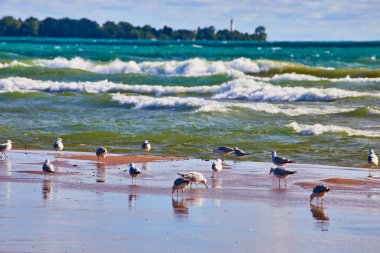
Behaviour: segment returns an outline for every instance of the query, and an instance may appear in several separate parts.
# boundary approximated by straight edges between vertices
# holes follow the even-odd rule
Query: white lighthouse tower
[[[231,18],[230,23],[230,32],[233,32],[234,30],[234,22],[233,18]]]

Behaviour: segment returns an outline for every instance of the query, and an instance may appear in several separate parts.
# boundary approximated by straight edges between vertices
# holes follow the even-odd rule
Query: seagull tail
[[[294,163],[296,161],[286,161],[289,163]]]
[[[179,175],[183,177],[185,177],[185,174],[177,173]]]
[[[289,175],[290,174],[294,174],[298,172],[296,171],[290,171]]]

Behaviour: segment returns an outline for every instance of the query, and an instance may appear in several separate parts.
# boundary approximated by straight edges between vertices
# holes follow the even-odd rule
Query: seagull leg
[[[287,185],[286,183],[286,179],[284,179],[285,183],[285,189]]]
[[[368,169],[368,173],[369,171],[368,177],[371,177],[370,171],[371,167],[369,164]]]
[[[214,176],[214,172],[213,170],[212,179]]]
[[[280,178],[279,180],[279,189],[280,187]]]

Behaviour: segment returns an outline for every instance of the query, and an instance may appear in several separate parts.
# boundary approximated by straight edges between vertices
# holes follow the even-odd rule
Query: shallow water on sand
[[[378,178],[367,179],[367,171],[353,168],[330,167],[300,164],[290,165],[289,169],[298,171],[293,177],[289,178],[287,188],[282,184],[278,188],[278,181],[268,174],[271,164],[261,163],[225,161],[227,165],[213,180],[211,176],[210,161],[194,160],[151,162],[143,172],[136,185],[132,185],[125,165],[108,166],[106,161],[100,165],[95,162],[58,158],[44,151],[32,151],[25,154],[21,151],[12,151],[8,160],[0,162],[0,207],[2,211],[0,217],[0,250],[7,252],[132,252],[274,252],[321,252],[327,249],[331,252],[377,252],[380,230],[379,195]],[[330,184],[332,189],[322,205],[309,205],[308,198],[311,190],[306,183],[316,183],[326,179],[337,177],[355,180],[368,184],[363,186]],[[177,172],[199,170],[207,177],[209,189],[201,185],[185,189],[185,193],[173,198],[170,193],[173,180],[178,177]],[[57,174],[46,176],[40,174],[43,158],[50,158],[56,166]],[[138,163],[140,169],[144,164]]]

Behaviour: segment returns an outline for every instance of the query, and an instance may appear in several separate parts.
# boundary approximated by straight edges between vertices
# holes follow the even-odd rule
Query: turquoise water
[[[252,154],[246,160],[259,161],[268,161],[271,150],[300,162],[352,166],[365,166],[369,147],[377,150],[380,138],[380,42],[271,42],[138,41],[74,39],[18,38],[0,38],[0,140],[12,139],[16,148],[29,148],[50,149],[56,137],[61,137],[67,150],[94,151],[99,145],[106,146],[113,153],[139,154],[141,142],[147,138],[153,145],[152,153],[159,154],[212,158],[211,149],[221,145],[237,146]]]

